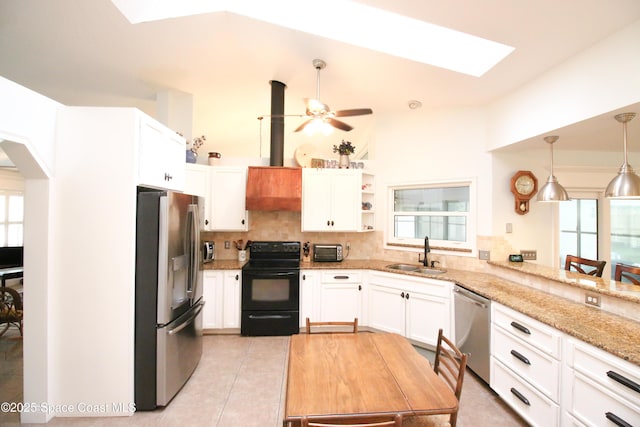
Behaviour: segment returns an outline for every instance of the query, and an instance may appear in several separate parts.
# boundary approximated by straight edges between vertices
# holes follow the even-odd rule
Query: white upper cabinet
[[[182,191],[184,186],[185,166],[185,141],[180,135],[147,116],[140,115],[139,158],[139,185],[171,190]]]
[[[210,224],[205,226],[205,230],[216,231],[248,231],[248,214],[246,208],[246,191],[247,171],[247,167],[216,167],[210,167],[210,195],[209,200]]]
[[[362,208],[361,171],[350,169],[325,169],[303,168],[302,211],[302,231],[360,231],[361,215]]]

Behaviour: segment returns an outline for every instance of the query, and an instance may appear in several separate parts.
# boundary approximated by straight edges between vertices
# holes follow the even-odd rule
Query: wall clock
[[[511,179],[511,191],[515,199],[515,212],[521,215],[526,214],[529,210],[529,201],[537,192],[538,188],[537,183],[537,179],[533,173],[529,171],[520,170],[514,174]]]

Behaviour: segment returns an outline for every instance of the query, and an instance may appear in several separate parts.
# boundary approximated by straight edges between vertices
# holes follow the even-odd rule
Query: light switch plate
[[[486,250],[479,250],[478,255],[480,260],[489,260],[490,258],[490,251]]]

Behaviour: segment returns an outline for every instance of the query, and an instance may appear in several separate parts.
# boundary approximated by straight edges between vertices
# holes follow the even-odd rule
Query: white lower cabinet
[[[363,275],[362,271],[357,270],[330,270],[321,272],[319,280],[320,295],[319,296],[319,321],[353,321],[354,318],[361,318],[362,314],[362,305]]]
[[[203,329],[235,329],[240,328],[240,324],[241,304],[240,300],[241,294],[241,270],[207,270],[203,272],[203,297],[205,301],[205,305],[203,309]]]
[[[640,426],[640,367],[634,365],[608,353],[578,340],[572,338],[568,338],[565,345],[566,350],[565,367],[567,371],[565,377],[566,387],[563,419],[567,420],[568,425],[593,426]]]
[[[300,292],[299,297],[300,303],[299,326],[302,328],[306,327],[306,318],[315,319],[319,318],[316,307],[314,307],[314,301],[317,299],[316,294],[319,293],[317,279],[319,275],[318,270],[306,270],[302,269],[300,272]]]
[[[368,325],[372,328],[383,331],[397,333],[413,340],[436,347],[438,331],[441,327],[445,335],[451,336],[453,315],[452,311],[451,296],[453,286],[450,282],[427,278],[423,278],[399,274],[374,271],[369,273],[368,290]]]
[[[557,330],[497,303],[492,302],[491,351],[491,371],[490,378],[491,388],[530,424],[536,426],[558,426],[560,421],[560,404],[561,352],[562,334]]]

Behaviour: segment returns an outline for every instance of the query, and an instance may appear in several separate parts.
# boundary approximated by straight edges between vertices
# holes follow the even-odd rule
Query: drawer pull
[[[522,362],[528,365],[532,365],[531,364],[528,358],[527,358],[523,355],[515,350],[511,350],[510,353],[516,358]]]
[[[349,276],[347,275],[338,275],[334,276],[334,279],[339,280],[345,280],[349,279]]]
[[[614,414],[610,412],[606,412],[605,417],[619,427],[633,427],[633,426]]]
[[[640,384],[637,383],[619,374],[614,371],[608,371],[607,376],[617,382],[627,387],[636,392],[640,393]]]
[[[513,394],[521,401],[527,405],[530,406],[530,403],[528,399],[517,390],[516,389],[512,387],[510,390],[512,394]]]
[[[512,321],[511,324],[511,326],[515,328],[528,335],[531,335],[531,333],[529,329],[522,325],[514,321]]]

